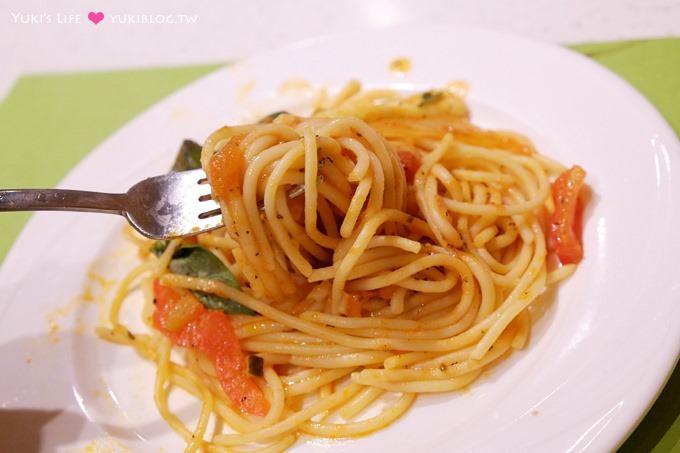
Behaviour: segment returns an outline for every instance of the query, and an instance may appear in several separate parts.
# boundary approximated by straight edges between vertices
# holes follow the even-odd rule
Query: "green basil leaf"
[[[163,254],[169,244],[170,240],[158,240],[154,242],[150,248],[150,252],[156,256],[159,257]]]
[[[428,105],[438,103],[443,97],[443,93],[436,91],[429,91],[421,94],[421,100],[418,106],[420,107],[424,107]]]
[[[262,357],[256,355],[250,354],[252,355],[248,355],[247,361],[249,374],[260,377],[264,376],[263,375],[263,371],[264,361]]]
[[[174,273],[184,275],[218,281],[224,283],[233,288],[240,290],[240,286],[233,275],[217,256],[208,250],[198,245],[189,245],[178,248],[169,264],[169,270]],[[221,310],[229,314],[257,315],[256,312],[230,299],[225,299],[216,295],[199,291],[191,291],[207,309]],[[152,251],[156,248],[161,249],[155,243],[152,247]]]
[[[220,310],[228,314],[240,314],[254,316],[258,315],[258,313],[230,299],[225,299],[213,294],[197,291],[192,291],[192,292],[206,308],[214,310]]]
[[[184,171],[197,169],[201,168],[200,158],[201,154],[202,146],[194,141],[186,139],[182,144],[172,167],[172,171]]]
[[[233,276],[219,258],[206,249],[199,245],[184,245],[176,251],[170,263],[169,267],[172,272],[190,276],[220,281],[227,284],[233,288],[240,289],[239,285]]]

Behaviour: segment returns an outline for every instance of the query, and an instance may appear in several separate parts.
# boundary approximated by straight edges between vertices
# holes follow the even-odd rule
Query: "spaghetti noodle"
[[[419,393],[448,392],[467,386],[491,365],[526,345],[531,329],[529,306],[549,285],[573,273],[582,249],[570,250],[568,264],[556,265],[554,249],[569,247],[578,236],[579,192],[584,173],[578,166],[570,170],[538,153],[526,138],[512,133],[482,130],[470,124],[467,105],[456,94],[443,90],[408,96],[385,90],[362,92],[357,83],[350,83],[333,102],[306,118],[282,112],[253,125],[222,127],[207,138],[199,158],[223,211],[224,228],[190,238],[152,245],[138,239],[144,260],[121,284],[109,312],[110,327],[98,329],[104,338],[129,345],[157,365],[155,400],[161,415],[187,443],[187,451],[280,451],[292,445],[301,434],[336,438],[359,436],[384,428],[406,412]],[[119,321],[120,308],[139,279],[147,301],[142,314],[154,333],[132,333]],[[201,403],[199,419],[189,427],[168,407],[168,395],[172,388],[183,388]],[[170,354],[174,349],[183,352],[181,361]]]

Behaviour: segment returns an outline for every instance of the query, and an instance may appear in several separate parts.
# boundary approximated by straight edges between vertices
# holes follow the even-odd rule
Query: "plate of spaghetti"
[[[597,451],[616,448],[643,415],[673,368],[680,343],[677,301],[673,262],[680,245],[673,239],[680,217],[671,207],[678,189],[678,141],[659,115],[628,85],[588,60],[563,49],[486,31],[443,29],[423,26],[348,34],[290,47],[232,64],[196,82],[147,111],[101,145],[62,184],[85,188],[97,178],[97,189],[119,191],[141,178],[165,172],[202,168],[221,209],[222,227],[195,236],[165,241],[149,241],[109,218],[36,214],[4,264],[0,281],[10,289],[8,307],[0,319],[6,343],[41,334],[40,327],[20,321],[40,290],[11,275],[30,275],[41,265],[24,258],[39,246],[53,270],[45,282],[56,289],[42,307],[60,297],[83,295],[60,315],[52,354],[23,365],[8,379],[16,395],[45,385],[45,370],[74,393],[46,399],[23,397],[6,406],[61,410],[57,419],[79,431],[68,445],[113,449],[236,452],[417,450],[455,451]],[[47,441],[53,447],[65,445],[55,432]]]

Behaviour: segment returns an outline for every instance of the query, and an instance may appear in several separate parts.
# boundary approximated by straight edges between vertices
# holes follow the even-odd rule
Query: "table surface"
[[[130,0],[118,0],[109,4],[80,0],[53,0],[47,5],[35,0],[4,0],[0,6],[0,54],[4,63],[0,68],[0,101],[6,96],[5,107],[12,102],[12,95],[23,89],[40,87],[40,76],[28,79],[33,83],[25,86],[17,80],[29,74],[52,74],[178,66],[189,66],[173,72],[173,77],[163,77],[163,70],[119,73],[118,77],[133,77],[155,81],[151,98],[159,98],[208,71],[215,66],[195,66],[203,63],[219,64],[295,41],[347,31],[419,22],[488,28],[511,32],[539,40],[562,44],[680,36],[680,0],[619,0],[552,2],[511,0],[507,1],[386,0],[331,2],[308,0],[277,2],[258,0],[247,2],[226,1],[219,4],[197,1],[191,4],[177,0],[137,2]],[[658,402],[621,450],[632,451],[680,452],[680,371],[676,369]],[[47,175],[26,170],[11,177],[11,184],[27,186],[54,185],[82,156],[60,164],[60,170]],[[2,164],[11,151],[5,148],[0,154],[0,187],[9,185],[8,171],[2,172]],[[86,17],[91,10],[104,12],[104,20],[95,26]],[[121,124],[130,117],[131,112],[146,107],[134,105],[119,113]],[[85,143],[75,140],[67,145],[90,149],[99,142]],[[680,79],[676,71],[658,77]],[[4,144],[7,131],[0,126],[0,139]],[[668,56],[680,60],[680,46],[674,46],[678,52]],[[64,77],[63,83],[79,83],[71,77]],[[7,249],[0,246],[0,263]],[[101,134],[111,133],[103,127]]]
[[[269,1],[263,0],[210,2],[203,0],[189,2],[181,0],[118,0],[111,2],[84,0],[1,0],[0,6],[0,54],[3,58],[0,67],[0,99],[21,74],[211,63],[231,60],[275,47],[287,42],[312,38],[320,35],[416,22],[488,28],[520,34],[531,38],[557,43],[572,43],[670,36],[680,34],[680,2],[676,0],[574,0],[559,2],[536,0],[489,0],[482,2],[474,0],[345,0],[341,3],[310,0]],[[145,23],[159,15],[192,24]],[[87,20],[89,11],[101,11],[106,17],[96,26]]]

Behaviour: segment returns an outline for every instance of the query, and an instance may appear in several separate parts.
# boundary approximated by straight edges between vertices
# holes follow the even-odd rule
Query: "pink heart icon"
[[[102,12],[89,12],[88,16],[88,19],[96,25],[104,19],[104,13]]]

